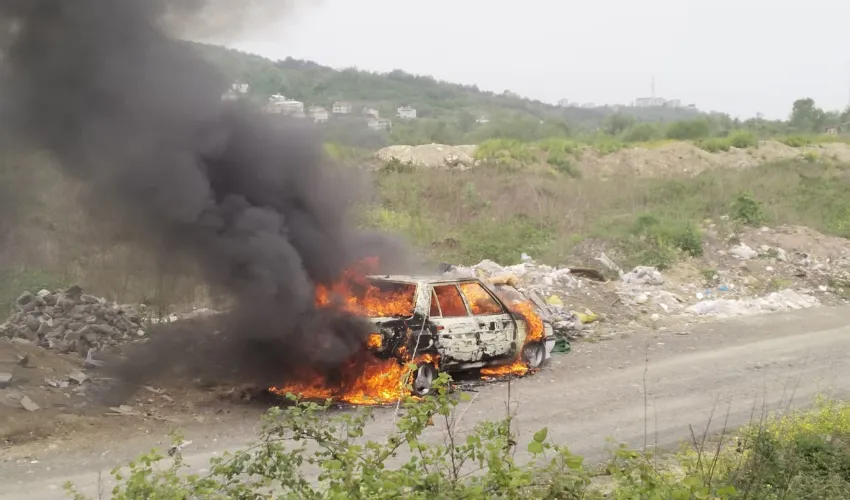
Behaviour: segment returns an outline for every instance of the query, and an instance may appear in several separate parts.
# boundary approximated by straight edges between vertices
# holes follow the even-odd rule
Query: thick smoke
[[[211,286],[226,289],[236,302],[233,311],[214,326],[185,324],[154,338],[119,367],[118,374],[131,384],[178,372],[190,376],[220,376],[245,382],[276,383],[305,366],[331,369],[359,348],[368,330],[365,322],[349,315],[315,310],[313,298],[315,284],[334,281],[348,265],[368,255],[378,255],[383,264],[392,264],[390,257],[404,254],[401,247],[383,235],[360,232],[349,221],[349,209],[359,199],[361,182],[323,164],[320,146],[309,131],[296,123],[276,120],[240,105],[226,104],[220,98],[230,83],[190,45],[169,35],[176,28],[183,31],[219,29],[222,16],[211,16],[223,2],[146,0],[4,0],[0,6],[0,25],[5,43],[0,94],[0,132],[33,149],[49,151],[66,174],[89,183],[99,204],[93,215],[118,214],[151,249],[166,255],[191,255]],[[234,26],[240,26],[238,2],[229,2]]]

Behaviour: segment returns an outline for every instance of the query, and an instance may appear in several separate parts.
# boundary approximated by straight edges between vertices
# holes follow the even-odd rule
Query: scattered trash
[[[747,244],[741,244],[731,248],[728,252],[737,258],[744,260],[749,260],[758,257],[758,252],[746,245]]]
[[[103,366],[104,362],[97,360],[93,359],[93,353],[97,350],[94,348],[89,348],[87,352],[86,357],[84,361],[84,365],[88,367],[96,367]],[[142,334],[144,333],[142,330]]]
[[[70,385],[69,381],[65,380],[60,380],[55,378],[49,377],[45,377],[44,381],[48,385],[55,388],[66,388]]]
[[[594,322],[598,320],[598,316],[594,313],[588,310],[588,311],[583,313],[581,312],[577,312],[573,311],[572,314],[576,315],[582,324],[589,324]]]
[[[182,441],[182,442],[171,446],[168,451],[168,455],[173,457],[175,454],[181,451],[187,446],[193,443],[191,442],[193,441]]]

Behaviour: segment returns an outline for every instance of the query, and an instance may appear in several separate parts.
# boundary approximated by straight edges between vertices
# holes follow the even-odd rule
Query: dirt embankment
[[[706,170],[716,168],[747,168],[770,162],[803,158],[814,159],[818,158],[842,162],[850,162],[850,145],[843,143],[830,143],[794,148],[773,140],[761,141],[758,147],[744,149],[732,148],[728,151],[708,152],[690,143],[674,142],[651,148],[637,147],[627,148],[608,154],[602,154],[591,148],[586,148],[575,154],[575,166],[586,176],[603,178],[624,174],[659,177],[668,176],[695,175]],[[376,156],[382,163],[394,160],[403,163],[428,168],[471,168],[477,165],[475,158],[476,145],[455,146],[432,144],[417,146],[391,146],[377,151]]]

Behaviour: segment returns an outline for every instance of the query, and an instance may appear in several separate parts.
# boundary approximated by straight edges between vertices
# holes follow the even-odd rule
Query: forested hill
[[[337,70],[309,61],[290,59],[276,61],[234,50],[212,45],[196,44],[199,49],[215,62],[231,77],[249,83],[253,95],[261,99],[273,94],[281,94],[309,105],[329,106],[335,101],[348,101],[358,110],[366,106],[379,110],[382,116],[393,117],[400,106],[415,107],[419,118],[451,123],[463,129],[471,128],[477,118],[484,117],[493,120],[505,115],[518,119],[552,121],[551,126],[556,127],[562,124],[574,129],[594,129],[602,124],[605,117],[616,112],[614,107],[582,108],[564,108],[520,97],[507,92],[500,94],[480,90],[474,85],[464,85],[440,81],[428,76],[413,75],[400,70],[384,73],[367,72],[354,69]],[[631,114],[640,121],[665,122],[693,118],[695,112],[682,109],[658,108],[627,108],[619,108],[620,114]]]

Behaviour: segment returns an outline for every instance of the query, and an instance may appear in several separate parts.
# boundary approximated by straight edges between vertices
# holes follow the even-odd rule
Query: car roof
[[[440,276],[421,276],[399,275],[371,275],[367,277],[373,280],[380,281],[406,283],[413,284],[441,284],[467,282],[473,281],[478,282],[479,280],[474,277],[462,277]]]

